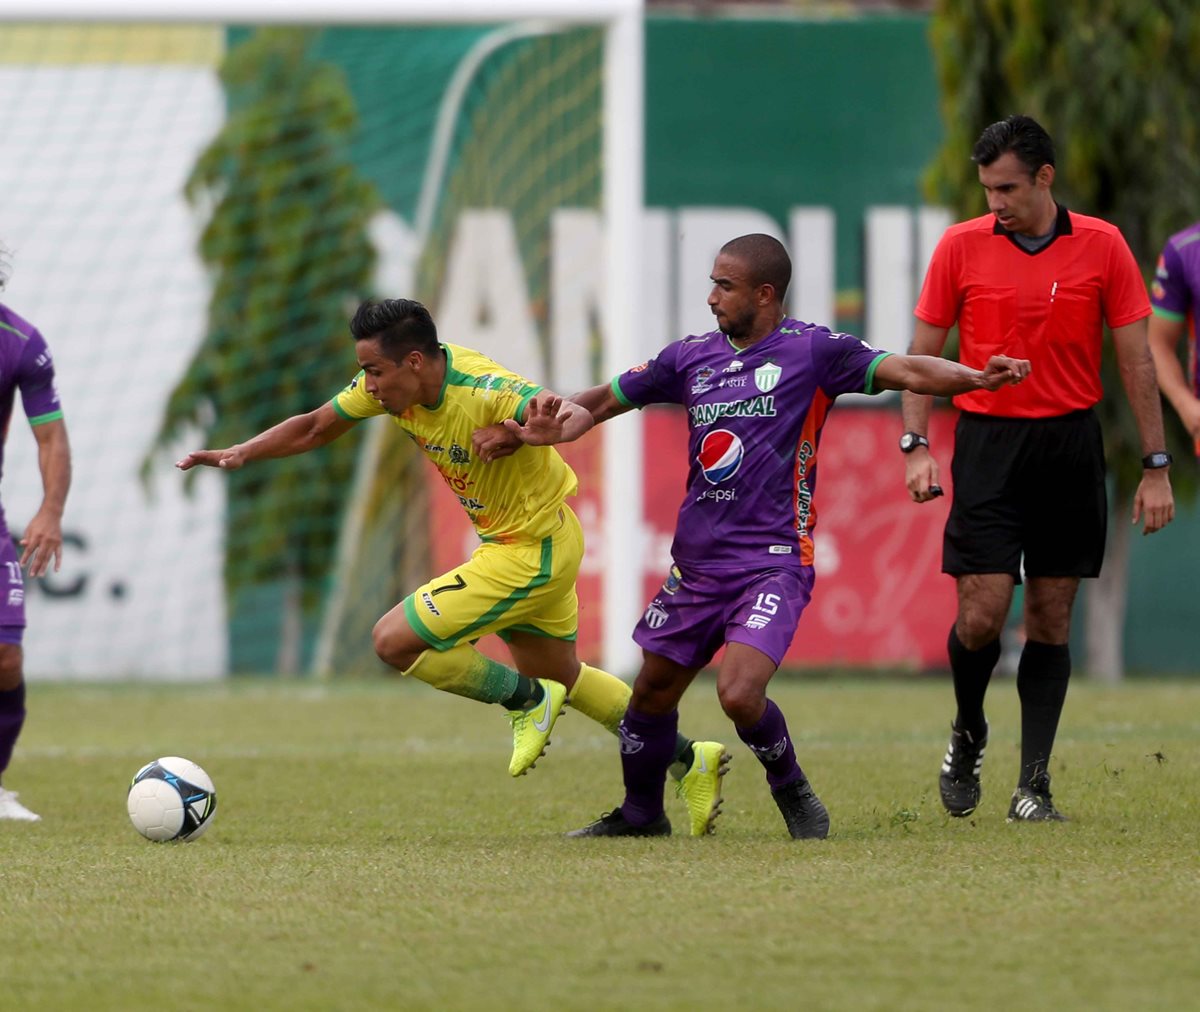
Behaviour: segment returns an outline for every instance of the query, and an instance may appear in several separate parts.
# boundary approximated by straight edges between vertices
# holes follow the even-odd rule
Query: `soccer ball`
[[[170,756],[160,758],[142,767],[132,779],[127,798],[127,810],[134,828],[149,840],[160,842],[176,840],[187,841],[195,840],[204,833],[214,816],[217,798],[212,780],[200,766],[184,758]]]

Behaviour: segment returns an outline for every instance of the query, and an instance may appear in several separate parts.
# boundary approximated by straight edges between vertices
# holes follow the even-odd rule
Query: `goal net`
[[[362,297],[411,296],[429,304],[444,339],[478,348],[538,381],[570,393],[633,361],[631,334],[636,217],[640,199],[640,75],[613,86],[614,50],[629,3],[581,4],[575,18],[489,19],[477,0],[457,13],[470,23],[439,23],[426,4],[391,5],[415,13],[412,23],[354,24],[352,3],[333,25],[270,26],[0,23],[0,127],[8,152],[0,167],[0,237],[13,252],[13,277],[0,299],[42,331],[54,354],[75,463],[62,572],[28,587],[27,667],[33,676],[209,678],[230,672],[351,674],[378,670],[370,628],[414,586],[466,555],[471,537],[456,503],[396,427],[376,419],[319,451],[230,473],[177,471],[170,465],[190,448],[228,446],[331,397],[356,371],[346,321]],[[600,491],[611,474],[639,471],[633,433],[575,449],[590,548],[598,550],[608,534]],[[3,498],[11,531],[17,537],[41,500],[36,449],[18,410],[8,447]],[[596,603],[584,621],[593,655],[629,637],[628,604],[604,618],[605,572],[622,566],[591,554],[584,597]],[[573,4],[512,3],[513,13],[562,13]],[[638,548],[617,526],[615,544]],[[632,85],[637,104],[619,96]]]

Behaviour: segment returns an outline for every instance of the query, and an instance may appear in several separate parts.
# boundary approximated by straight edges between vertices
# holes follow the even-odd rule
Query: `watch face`
[[[910,433],[904,433],[900,439],[900,448],[906,452],[912,449],[915,441],[913,435]]]

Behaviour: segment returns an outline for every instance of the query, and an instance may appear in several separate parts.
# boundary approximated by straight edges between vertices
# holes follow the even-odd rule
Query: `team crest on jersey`
[[[452,443],[449,449],[449,461],[454,464],[464,465],[470,463],[470,457],[469,452],[457,443]]]
[[[696,372],[695,382],[691,388],[691,393],[696,394],[700,394],[706,392],[710,389],[709,382],[716,371],[709,367],[704,367]]]
[[[773,362],[769,361],[755,369],[754,377],[757,388],[764,393],[774,389],[777,385],[781,377],[782,369]]]
[[[744,457],[744,447],[739,437],[729,430],[719,429],[706,434],[699,448],[698,461],[705,479],[711,484],[719,484],[737,472]]]

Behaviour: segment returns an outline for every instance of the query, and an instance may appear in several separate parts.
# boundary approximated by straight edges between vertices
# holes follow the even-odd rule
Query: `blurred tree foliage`
[[[358,175],[349,155],[358,116],[341,70],[310,56],[311,34],[300,29],[262,29],[229,51],[219,70],[230,110],[221,130],[199,159],[186,185],[187,200],[207,217],[199,248],[213,280],[206,336],[168,401],[154,445],[157,450],[198,429],[209,448],[230,446],[290,416],[317,408],[355,373],[348,317],[369,289],[375,256],[365,228],[380,202],[372,186]],[[285,584],[288,599],[306,612],[318,605],[335,553],[343,502],[352,476],[359,440],[354,432],[324,449],[227,474],[225,581],[232,612],[241,593],[265,584]]]
[[[986,213],[986,203],[969,153],[983,128],[1013,113],[1027,113],[1044,125],[1056,142],[1055,198],[1074,210],[1109,220],[1121,229],[1148,278],[1166,237],[1200,217],[1200,80],[1195,61],[1200,49],[1200,6],[1193,0],[1081,0],[1072,4],[1045,0],[938,0],[930,27],[941,87],[945,140],[926,176],[927,195],[965,217]],[[1141,473],[1141,446],[1131,411],[1123,395],[1110,343],[1106,341],[1104,371],[1105,397],[1098,408],[1104,427],[1117,516],[1127,516]],[[1164,412],[1169,447],[1180,462],[1192,457],[1191,441],[1169,406]],[[1171,477],[1177,496],[1193,499],[1197,491],[1196,468],[1175,467]]]

